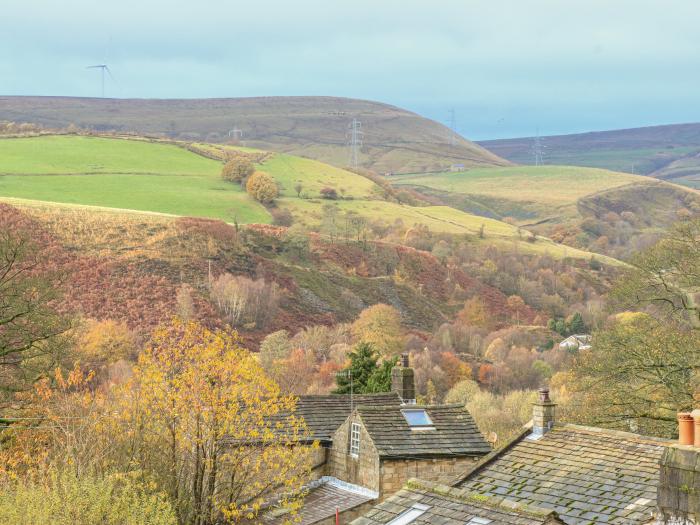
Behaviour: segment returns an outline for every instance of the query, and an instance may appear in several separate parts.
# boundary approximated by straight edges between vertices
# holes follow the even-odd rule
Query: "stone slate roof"
[[[299,397],[295,414],[304,418],[313,438],[322,441],[330,441],[335,431],[341,426],[351,413],[351,406],[350,395],[306,395]],[[368,406],[390,406],[397,407],[402,403],[397,393],[381,393],[375,394],[353,395],[353,407]]]
[[[321,483],[311,488],[304,499],[304,504],[298,516],[299,521],[293,523],[301,525],[311,525],[335,516],[336,508],[341,513],[355,508],[363,504],[375,500],[377,495],[363,494],[340,482],[334,480]],[[288,521],[291,517],[286,514],[277,514],[273,512],[264,516],[263,523],[271,525],[280,525]]]
[[[378,452],[380,457],[414,457],[465,456],[484,455],[492,450],[481,434],[468,411],[461,405],[418,406],[410,404],[407,409],[421,408],[426,410],[434,425],[434,430],[412,430],[402,414],[400,407],[379,407],[359,406],[357,411],[362,423],[369,434]]]
[[[523,525],[562,524],[554,511],[519,505],[499,497],[486,497],[476,496],[465,490],[413,479],[407,483],[406,487],[349,524],[352,525],[385,525],[418,503],[429,506],[428,510],[411,523],[418,525],[432,524],[449,525],[464,525],[475,517],[491,520],[489,525]]]
[[[484,458],[456,484],[463,488],[486,496],[501,496],[517,502],[555,510],[566,524],[584,524],[599,523],[632,524],[644,523],[655,508],[659,473],[659,462],[664,450],[671,442],[666,440],[644,437],[629,433],[572,425],[555,425],[553,429],[537,440],[530,439],[530,432],[524,433],[502,449]]]

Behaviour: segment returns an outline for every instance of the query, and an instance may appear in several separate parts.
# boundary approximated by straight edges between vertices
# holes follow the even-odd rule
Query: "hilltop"
[[[275,97],[171,100],[141,99],[112,99],[57,97],[0,97],[0,120],[35,123],[54,129],[72,125],[100,131],[125,131],[189,141],[225,142],[235,137],[240,145],[312,158],[338,166],[346,166],[348,162],[348,128],[353,118],[360,119],[362,128],[361,166],[380,173],[393,172],[397,173],[445,170],[453,164],[472,166],[508,166],[509,162],[460,136],[451,144],[449,129],[441,124],[400,108],[376,102],[336,97]],[[232,132],[233,128],[242,130],[242,137]]]
[[[545,148],[545,160],[546,164],[596,167],[651,176],[694,187],[699,187],[698,179],[700,174],[700,123],[689,123],[574,134],[542,137]],[[533,137],[520,138],[485,141],[478,142],[497,155],[519,164],[533,164],[532,151]]]

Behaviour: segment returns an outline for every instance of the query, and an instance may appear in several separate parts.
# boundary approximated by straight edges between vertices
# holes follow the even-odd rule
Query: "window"
[[[350,455],[356,458],[359,456],[360,444],[360,423],[351,423],[350,448]]]
[[[412,507],[395,518],[391,521],[386,524],[389,525],[407,525],[411,523],[431,508],[427,505],[416,503]]]
[[[465,524],[468,525],[486,525],[492,522],[492,520],[486,518],[478,517],[473,517]]]
[[[410,427],[432,427],[433,423],[426,411],[422,409],[406,409],[401,411],[403,415]]]

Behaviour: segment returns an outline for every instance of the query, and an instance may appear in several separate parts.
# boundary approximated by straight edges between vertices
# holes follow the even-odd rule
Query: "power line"
[[[362,130],[362,123],[356,118],[354,118],[349,126],[348,138],[349,156],[349,166],[356,169],[359,167],[359,156],[363,141],[364,134]]]
[[[449,127],[451,132],[450,134],[449,141],[450,147],[454,147],[456,144],[457,133],[456,128],[456,113],[454,107],[449,110],[450,119],[449,117]]]
[[[540,136],[538,127],[533,143],[532,148],[532,152],[535,166],[539,166],[544,164],[545,150],[545,146],[541,137]]]

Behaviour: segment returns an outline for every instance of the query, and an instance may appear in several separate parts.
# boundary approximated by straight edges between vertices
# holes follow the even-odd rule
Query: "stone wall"
[[[320,446],[313,452],[312,462],[311,480],[315,480],[327,475],[329,475],[328,468],[328,460],[330,449]]]
[[[672,445],[665,450],[660,463],[660,475],[657,498],[659,523],[697,523],[700,518],[700,448],[684,445]]]
[[[333,437],[333,445],[329,452],[328,459],[328,474],[341,480],[367,488],[376,492],[380,492],[379,473],[379,457],[370,437],[356,413],[352,418],[348,419],[335,433]],[[350,430],[352,422],[361,423],[359,453],[357,458],[352,457],[349,452]]]
[[[380,499],[385,499],[401,489],[410,478],[417,478],[429,481],[448,483],[474,465],[478,458],[470,457],[461,457],[457,458],[423,459],[383,459],[379,469],[380,483],[379,487]]]

